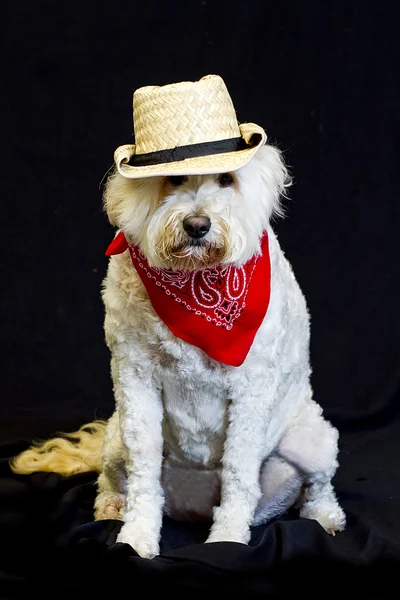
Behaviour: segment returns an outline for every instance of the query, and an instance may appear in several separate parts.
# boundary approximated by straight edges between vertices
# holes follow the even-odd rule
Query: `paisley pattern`
[[[269,305],[271,289],[271,268],[268,235],[265,231],[261,241],[261,253],[252,257],[244,266],[237,268],[230,266],[218,266],[194,272],[152,268],[148,264],[146,258],[139,248],[128,244],[123,232],[119,232],[106,250],[106,256],[124,253],[128,248],[132,263],[146,289],[155,312],[175,336],[202,350],[212,359],[229,366],[238,367],[243,364],[253,343],[255,336],[265,317]],[[239,318],[240,322],[234,327]]]
[[[137,247],[130,245],[129,249],[132,260],[137,270],[142,271],[142,275],[147,277],[168,296],[187,310],[191,311],[197,316],[203,318],[219,327],[223,327],[230,331],[245,306],[248,290],[258,258],[256,257],[240,268],[220,266],[192,272],[153,268],[149,266],[145,257]]]

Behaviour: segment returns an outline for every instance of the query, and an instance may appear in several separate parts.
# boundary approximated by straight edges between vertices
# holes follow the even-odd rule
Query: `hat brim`
[[[213,174],[237,170],[246,165],[257,152],[266,142],[267,137],[265,131],[257,125],[250,123],[239,125],[240,133],[244,140],[249,144],[255,135],[259,138],[256,143],[242,150],[238,150],[233,152],[188,158],[183,160],[172,162],[148,165],[144,166],[134,166],[127,164],[131,158],[135,153],[135,145],[125,145],[120,147],[115,151],[114,156],[116,166],[119,173],[126,178],[133,179],[161,176]]]

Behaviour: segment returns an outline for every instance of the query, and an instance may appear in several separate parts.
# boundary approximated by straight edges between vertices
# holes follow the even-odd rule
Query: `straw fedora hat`
[[[135,144],[121,146],[115,151],[114,158],[119,173],[125,177],[133,179],[156,176],[211,174],[237,170],[249,161],[266,141],[266,134],[262,128],[252,123],[238,124],[234,107],[228,91],[222,78],[216,75],[209,75],[195,82],[183,82],[160,87],[152,86],[143,87],[136,90],[133,96],[134,130]]]

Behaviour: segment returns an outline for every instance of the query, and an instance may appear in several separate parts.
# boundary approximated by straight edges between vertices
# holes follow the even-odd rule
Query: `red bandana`
[[[137,246],[129,245],[121,231],[114,239],[106,251],[107,256],[121,253],[128,249],[133,263],[148,293],[155,312],[176,336],[191,344],[200,348],[210,357],[222,363],[233,366],[240,366],[244,361],[267,311],[270,298],[270,282],[271,276],[268,237],[266,232],[262,240],[262,254],[252,257],[246,264],[239,268],[231,266],[218,266],[192,272],[180,270],[176,271],[150,267],[144,255]]]

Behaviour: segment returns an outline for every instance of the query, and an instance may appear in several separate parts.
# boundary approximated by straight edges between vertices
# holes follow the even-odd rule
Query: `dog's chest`
[[[221,459],[227,421],[227,410],[228,400],[226,379],[220,369],[207,368],[203,358],[195,348],[188,346],[184,355],[175,361],[172,368],[161,370],[160,379],[164,409],[164,421],[163,426],[165,454],[183,462],[189,462],[205,465],[217,465]]]

